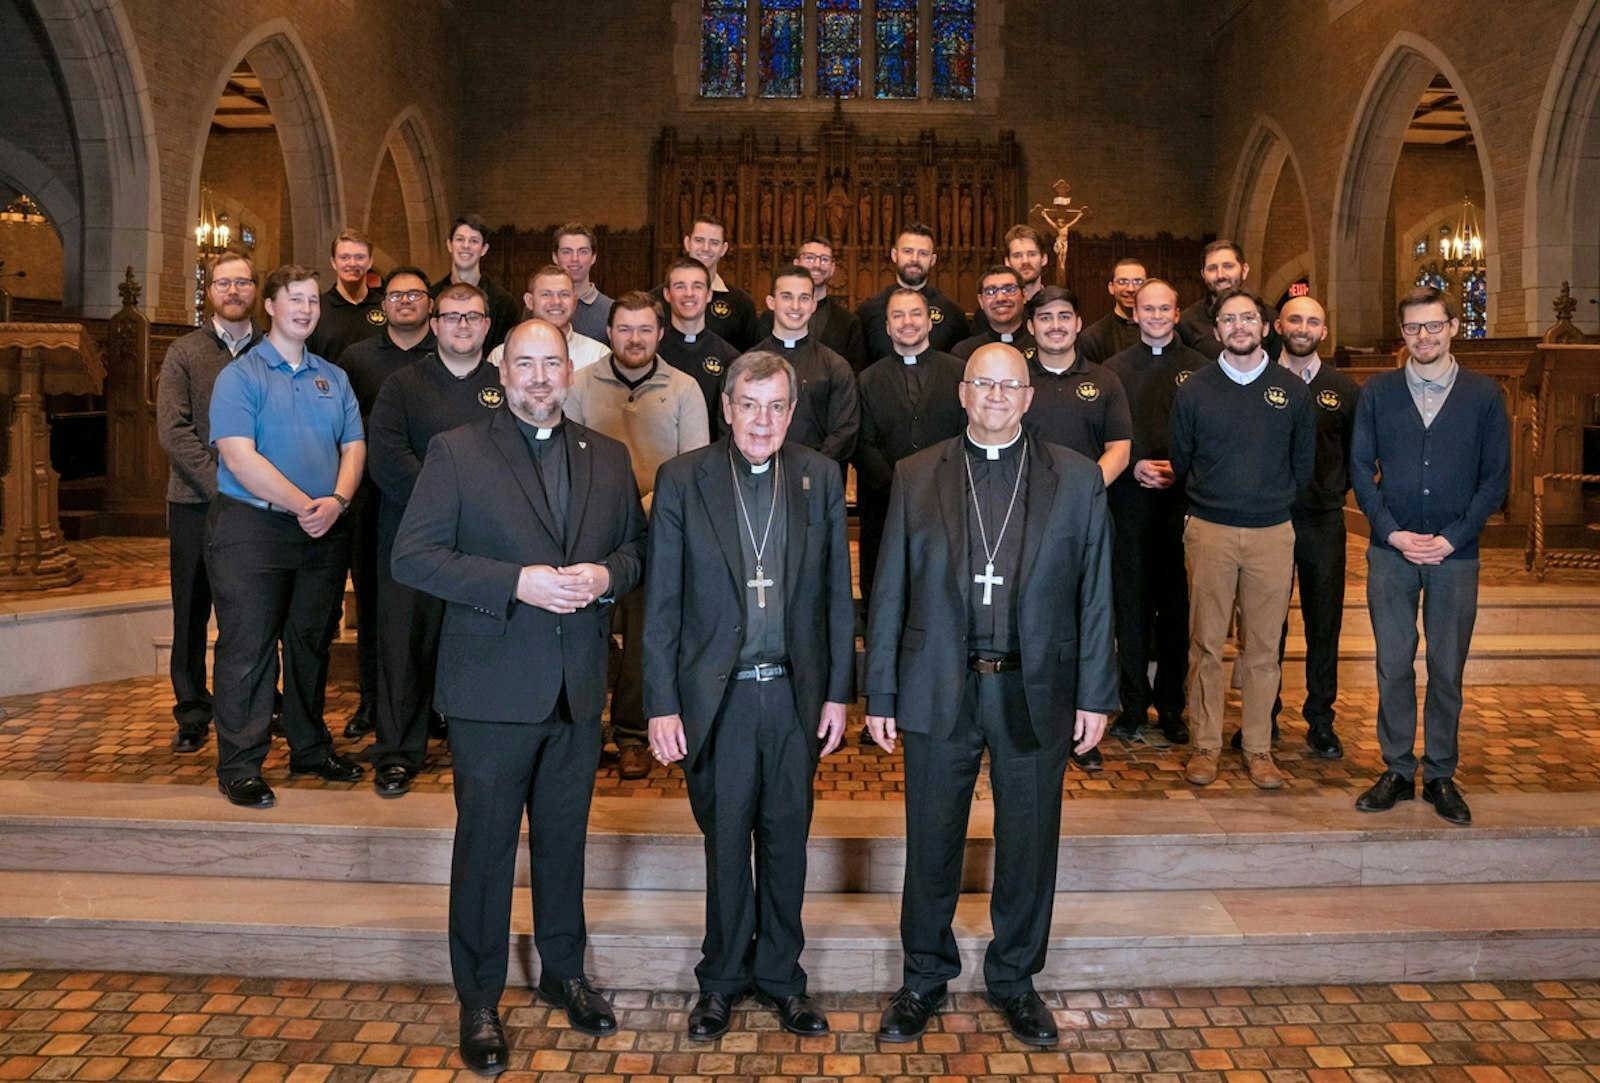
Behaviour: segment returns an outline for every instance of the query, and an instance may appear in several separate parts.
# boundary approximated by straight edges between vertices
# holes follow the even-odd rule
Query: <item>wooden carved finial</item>
[[[125,279],[118,288],[121,295],[124,308],[135,308],[142,292],[142,287],[135,277],[133,268],[130,264],[126,270]]]
[[[1566,344],[1581,343],[1585,341],[1584,333],[1577,328],[1573,321],[1577,305],[1570,291],[1570,282],[1563,281],[1559,293],[1552,303],[1558,322],[1546,332],[1541,341],[1550,344]]]

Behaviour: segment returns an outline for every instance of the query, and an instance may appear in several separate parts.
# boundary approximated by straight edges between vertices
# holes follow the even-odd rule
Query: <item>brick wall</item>
[[[367,232],[374,244],[374,266],[382,271],[413,261],[404,198],[397,169],[392,155],[384,154],[372,198],[372,209],[368,219]],[[432,276],[441,268],[421,268]]]
[[[211,190],[219,211],[227,210],[234,238],[238,240],[242,226],[249,225],[254,231],[256,244],[252,254],[262,276],[286,261],[287,247],[285,243],[287,222],[282,213],[285,170],[282,148],[276,135],[269,131],[244,131],[240,132],[214,132],[207,138],[200,181]]]

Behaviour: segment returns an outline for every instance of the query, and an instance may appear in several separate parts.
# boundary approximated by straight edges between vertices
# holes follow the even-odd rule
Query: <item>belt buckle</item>
[[[756,663],[754,667],[754,680],[759,683],[764,683],[776,679],[782,675],[782,666],[777,664]]]

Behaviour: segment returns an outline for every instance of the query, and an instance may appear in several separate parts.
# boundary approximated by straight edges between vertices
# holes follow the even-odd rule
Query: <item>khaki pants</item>
[[[1271,710],[1280,682],[1278,645],[1290,598],[1293,568],[1294,532],[1290,521],[1272,527],[1248,528],[1219,525],[1191,516],[1184,529],[1190,605],[1190,633],[1188,702],[1195,749],[1221,750],[1224,707],[1223,650],[1236,604],[1239,613],[1240,653],[1236,666],[1243,672],[1242,748],[1249,753],[1271,751]]]

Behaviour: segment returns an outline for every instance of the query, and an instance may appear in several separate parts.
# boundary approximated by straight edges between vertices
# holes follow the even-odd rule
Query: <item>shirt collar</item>
[[[1087,370],[1088,363],[1081,350],[1075,350],[1072,363],[1058,374],[1045,364],[1043,352],[1036,352],[1032,363],[1041,371],[1062,376],[1078,374]]]
[[[1242,386],[1248,385],[1261,376],[1270,362],[1270,358],[1263,349],[1259,354],[1258,363],[1248,371],[1242,372],[1237,370],[1230,364],[1219,357],[1218,363],[1230,380]]]
[[[1013,447],[1022,439],[1024,434],[1020,424],[1017,434],[1010,440],[1003,444],[991,445],[980,443],[973,438],[970,431],[970,427],[964,430],[964,439],[969,448],[982,453],[987,460],[997,460],[1001,457],[1001,453]]]
[[[257,330],[252,323],[244,336],[236,339],[230,334],[217,316],[213,315],[211,322],[213,335],[229,352],[232,357],[236,358],[253,343],[258,335]]]
[[[578,298],[579,302],[588,305],[594,304],[598,298],[600,292],[595,284],[591,280],[585,293]]]
[[[307,371],[315,371],[319,368],[317,356],[306,347],[303,351],[300,366],[291,366],[267,336],[263,335],[253,348],[270,367],[278,367],[290,372]]]
[[[1320,371],[1321,365],[1320,356],[1314,355],[1302,374],[1304,382],[1308,384],[1312,382]],[[1280,364],[1286,368],[1291,368],[1287,360],[1288,355],[1286,350],[1280,357]]]
[[[724,293],[729,292],[727,285],[720,273],[715,275],[711,284],[711,291]]]
[[[751,464],[730,438],[729,445],[735,464],[742,469],[743,473],[748,476],[756,476],[766,474],[772,467],[779,453],[775,452],[767,461],[759,466]]]
[[[1431,381],[1423,379],[1417,371],[1414,359],[1408,358],[1404,368],[1406,381],[1413,392],[1420,392],[1427,388],[1437,392],[1447,392],[1452,388],[1459,371],[1459,365],[1451,354],[1449,365],[1438,379]]]

